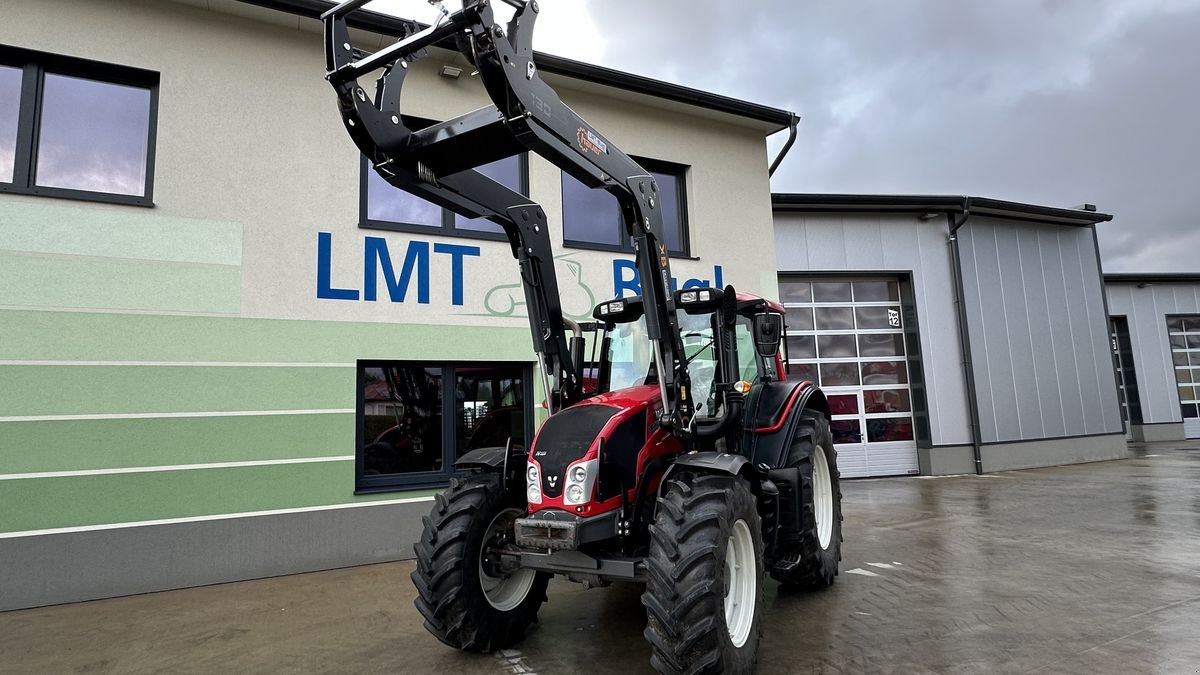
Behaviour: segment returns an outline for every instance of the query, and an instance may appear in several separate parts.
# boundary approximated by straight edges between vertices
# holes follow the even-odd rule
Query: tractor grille
[[[607,422],[622,409],[614,406],[591,404],[583,404],[569,408],[549,418],[542,426],[533,444],[533,456],[541,466],[543,493],[549,497],[558,497],[562,494],[566,468],[572,462],[582,457],[588,450]]]

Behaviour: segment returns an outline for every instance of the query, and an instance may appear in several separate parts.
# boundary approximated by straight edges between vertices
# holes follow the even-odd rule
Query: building
[[[1132,438],[1138,441],[1164,441],[1200,438],[1200,274],[1146,274],[1105,274],[1106,293],[1111,314],[1112,345],[1118,356],[1118,378],[1121,385],[1122,410],[1130,426]]]
[[[9,0],[0,30],[0,507],[0,610],[404,558],[437,489],[445,485],[456,454],[499,437],[529,438],[538,393],[517,268],[507,244],[490,223],[465,221],[390,188],[369,171],[342,127],[325,73],[318,13],[329,4],[312,0],[157,2],[138,0]],[[668,240],[679,285],[724,284],[775,297],[774,249],[766,137],[794,123],[792,113],[544,55],[538,67],[571,106],[659,176],[669,217]],[[566,313],[586,317],[595,302],[636,290],[631,251],[610,196],[586,192],[539,157],[518,157],[486,169],[542,204],[551,218]],[[406,85],[414,119],[442,120],[487,102],[462,58],[436,49],[415,65]],[[371,51],[404,30],[404,21],[376,15],[357,24],[356,41]]]
[[[1092,210],[1055,208],[974,197],[778,194],[773,197],[781,299],[788,308],[788,357],[793,371],[818,381],[832,398],[834,433],[842,476],[973,473],[1119,458],[1127,453],[1106,323],[1107,313],[1094,226],[1112,217]]]

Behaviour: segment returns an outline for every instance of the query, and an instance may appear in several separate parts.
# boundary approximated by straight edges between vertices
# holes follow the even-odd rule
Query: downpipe
[[[948,213],[949,231],[948,238],[954,270],[954,287],[957,318],[961,350],[961,359],[964,370],[971,434],[971,439],[976,475],[984,474],[982,463],[982,443],[976,383],[970,344],[965,306],[965,297],[959,241],[957,231],[970,220],[972,198],[964,197],[960,212],[961,218],[957,220],[953,213]]]
[[[789,124],[789,136],[783,147],[769,168],[768,177],[772,177],[776,170],[782,162],[792,147],[797,137],[797,127],[800,119],[796,114],[791,114]]]

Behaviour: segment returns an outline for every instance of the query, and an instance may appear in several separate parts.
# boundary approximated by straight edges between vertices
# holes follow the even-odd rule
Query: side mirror
[[[783,329],[783,317],[779,314],[766,312],[753,315],[753,326],[755,347],[759,356],[763,358],[774,358],[778,352]]]

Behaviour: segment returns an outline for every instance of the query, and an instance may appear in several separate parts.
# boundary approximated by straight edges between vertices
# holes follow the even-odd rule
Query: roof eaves
[[[979,197],[969,197],[961,195],[887,195],[853,194],[773,193],[772,198],[773,209],[780,212],[797,211],[811,212],[826,211],[861,212],[962,212],[969,202],[971,212],[980,215],[1008,218],[1028,219],[1067,225],[1085,226],[1112,220],[1112,215],[1099,212],[1053,207]]]

